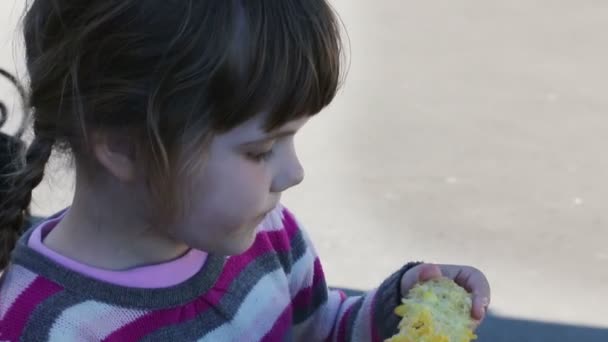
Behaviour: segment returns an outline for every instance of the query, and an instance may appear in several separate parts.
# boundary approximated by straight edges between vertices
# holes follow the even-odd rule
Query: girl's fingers
[[[484,318],[491,299],[491,291],[489,283],[484,274],[479,270],[473,267],[467,266],[442,265],[442,271],[447,276],[453,279],[456,283],[464,288],[473,295],[472,312],[471,314],[473,319],[480,321]]]
[[[421,264],[408,271],[403,277],[401,283],[401,290],[404,297],[410,289],[419,282],[423,282],[444,276],[453,279],[456,283],[464,288],[473,295],[471,315],[478,326],[485,317],[490,303],[491,293],[489,283],[484,274],[479,270],[473,267],[467,266],[445,265],[425,264]]]
[[[472,274],[469,278],[469,285],[472,290],[473,298],[473,302],[472,317],[480,321],[485,317],[487,309],[490,303],[491,299],[491,291],[490,286],[488,281],[482,272],[476,269],[472,269],[474,270]]]
[[[422,282],[441,277],[442,273],[440,267],[436,265],[432,264],[423,264],[416,266],[405,273],[401,280],[401,292],[404,297],[410,289],[415,286],[418,282]]]
[[[442,277],[442,273],[440,267],[436,265],[432,264],[422,264],[418,278],[418,282],[422,282]]]
[[[482,321],[485,317],[488,305],[489,305],[489,298],[485,297],[478,296],[474,296],[473,300],[472,315],[473,318],[478,321]]]

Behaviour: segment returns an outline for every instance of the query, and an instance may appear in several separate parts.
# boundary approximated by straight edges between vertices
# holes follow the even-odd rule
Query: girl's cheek
[[[273,165],[269,160],[264,162],[256,163],[248,162],[241,168],[242,172],[240,176],[245,178],[245,180],[250,182],[254,180],[256,184],[264,183],[268,183],[272,180],[273,174]]]

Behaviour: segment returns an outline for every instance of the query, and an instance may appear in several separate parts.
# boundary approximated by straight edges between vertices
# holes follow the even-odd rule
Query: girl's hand
[[[491,293],[489,284],[483,273],[479,270],[470,266],[447,265],[425,264],[420,264],[409,270],[404,274],[401,280],[401,292],[404,297],[412,287],[418,282],[422,282],[441,277],[446,277],[452,279],[457,284],[473,294],[472,310],[471,316],[476,322],[478,326],[484,318],[488,307],[490,303]]]

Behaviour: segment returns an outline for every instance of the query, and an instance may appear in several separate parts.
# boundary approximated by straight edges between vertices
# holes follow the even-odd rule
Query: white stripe
[[[233,320],[219,327],[200,340],[201,341],[257,341],[264,337],[271,329],[279,317],[290,303],[290,297],[286,279],[283,271],[279,269],[262,277],[258,283],[254,286],[239,308]]]
[[[293,296],[294,296],[302,289],[312,286],[314,278],[314,264],[317,257],[317,254],[305,230],[301,230],[302,236],[306,246],[306,251],[292,266],[290,274],[289,273],[290,290]]]
[[[307,247],[305,254],[301,256],[299,260],[294,263],[289,274],[289,281],[290,293],[294,296],[301,290],[312,286],[314,274],[314,264],[316,257],[311,249]]]
[[[359,299],[361,297],[347,297],[346,299],[339,308],[338,314],[334,324],[338,325],[343,317],[346,313],[348,309],[352,307]],[[339,330],[337,326],[334,332],[334,339],[336,338]],[[351,314],[357,314],[356,312],[352,312]]]
[[[21,266],[17,265],[12,265],[5,275],[4,274],[3,286],[0,292],[0,298],[2,299],[0,302],[0,321],[17,298],[37,277],[37,275]]]
[[[318,308],[314,314],[305,321],[294,327],[294,334],[295,340],[311,340],[313,341],[326,339],[337,322],[339,310],[346,304],[342,302],[340,293],[337,291],[328,291],[328,300]],[[314,274],[314,266],[317,256],[314,246],[305,230],[301,229],[303,239],[306,245],[306,252],[293,264],[289,276],[290,290],[294,297],[301,289],[313,286]],[[301,226],[298,221],[299,228]]]
[[[49,337],[49,341],[60,341],[64,342],[90,340],[102,340],[121,327],[139,318],[148,313],[148,311],[138,310],[131,310],[109,305],[94,301],[87,301],[64,310],[52,326]]]
[[[296,341],[319,341],[327,339],[328,336],[333,328],[337,323],[337,314],[341,307],[342,303],[340,295],[337,291],[330,291],[327,302],[320,306],[314,314],[305,321],[299,324],[294,327],[294,337]]]
[[[315,256],[315,258],[318,254],[315,247],[306,230],[298,223],[297,223],[300,228],[301,234],[303,238],[306,245],[307,249],[311,250]]]
[[[359,313],[354,323],[352,339],[355,341],[372,341],[372,312],[373,308],[372,306],[377,289],[367,292],[363,303],[359,311]]]
[[[283,210],[284,212],[284,207],[279,204],[269,213],[266,216],[262,222],[258,227],[258,231],[267,231],[265,232],[274,231],[279,231],[284,229],[283,218],[284,220]]]

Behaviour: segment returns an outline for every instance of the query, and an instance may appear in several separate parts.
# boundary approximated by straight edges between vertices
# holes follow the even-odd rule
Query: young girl
[[[311,242],[291,212],[279,204],[281,193],[303,181],[303,169],[294,152],[294,135],[334,98],[340,76],[341,47],[337,20],[326,0],[149,0],[33,0],[23,21],[34,137],[24,156],[14,153],[15,172],[2,174],[4,184],[11,185],[0,197],[0,268],[6,268],[0,287],[0,341],[235,341],[334,340],[379,341],[396,333],[398,318],[392,311],[414,283],[443,275],[451,278],[474,294],[473,319],[482,320],[491,295],[485,276],[473,267],[409,263],[364,296],[350,297],[327,288],[322,268]],[[34,187],[40,182],[52,149],[72,152],[76,169],[76,186],[72,206],[24,232],[24,219]]]

